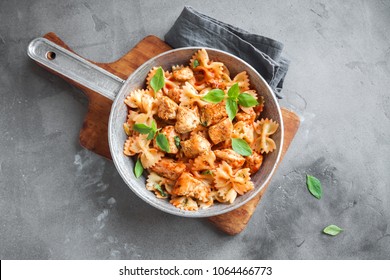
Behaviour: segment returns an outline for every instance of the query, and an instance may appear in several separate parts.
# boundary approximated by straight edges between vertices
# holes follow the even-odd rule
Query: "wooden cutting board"
[[[83,147],[92,151],[108,159],[111,159],[109,148],[107,131],[108,127],[108,122],[112,101],[93,91],[57,73],[56,74],[70,83],[78,87],[85,93],[89,100],[88,111],[80,131],[80,143]],[[171,47],[155,36],[148,36],[143,39],[132,49],[126,54],[115,62],[109,63],[98,63],[88,60],[91,62],[104,69],[125,80],[130,74],[147,60],[161,53],[171,49]],[[218,228],[228,234],[233,235],[240,233],[246,226],[255,211],[256,207],[268,186],[267,184],[256,197],[243,206],[235,210],[225,214],[209,218],[210,221]],[[284,122],[285,136],[281,160],[282,159],[298,129],[300,122],[298,116],[294,113],[282,108],[282,114]],[[53,32],[44,35],[44,37],[60,46],[74,52]],[[40,64],[41,66],[54,73],[53,71]]]

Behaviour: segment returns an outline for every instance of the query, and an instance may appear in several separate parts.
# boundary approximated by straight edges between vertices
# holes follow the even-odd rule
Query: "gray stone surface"
[[[182,10],[184,1],[71,1],[21,1],[1,0],[0,8],[0,258],[5,259],[257,259],[390,259],[390,158],[390,32],[390,3],[386,1],[287,1],[226,1],[185,1],[200,11],[241,28],[284,41],[286,54],[292,61],[285,85],[283,105],[292,108],[300,114],[304,123],[248,227],[242,234],[232,237],[218,232],[207,221],[175,217],[152,208],[135,196],[122,181],[111,162],[81,148],[78,142],[78,133],[87,108],[87,101],[78,90],[34,64],[25,54],[29,40],[53,30],[78,53],[93,60],[107,62],[118,59],[147,34],[154,34],[162,38]],[[325,195],[318,201],[309,194],[305,185],[305,176],[308,172],[322,180]],[[326,236],[320,232],[327,224],[337,224],[346,230],[337,237]]]

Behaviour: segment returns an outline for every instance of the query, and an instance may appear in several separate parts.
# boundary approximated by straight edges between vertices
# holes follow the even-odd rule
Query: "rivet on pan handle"
[[[93,64],[85,59],[58,45],[44,38],[36,38],[28,45],[28,54],[30,58],[56,72],[112,100],[114,100],[117,94],[121,88],[124,82],[124,80],[101,68]]]

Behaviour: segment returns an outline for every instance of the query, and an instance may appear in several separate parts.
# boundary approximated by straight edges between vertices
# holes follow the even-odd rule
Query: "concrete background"
[[[390,158],[390,32],[390,1],[287,1],[244,1],[165,1],[57,1],[22,1],[0,0],[0,259],[286,259],[390,259]],[[27,44],[34,38],[53,30],[79,54],[95,61],[108,62],[115,60],[124,54],[146,35],[153,34],[163,38],[185,5],[190,5],[204,13],[252,32],[272,37],[285,43],[285,53],[292,62],[285,83],[283,106],[294,109],[302,118],[303,124],[248,227],[241,235],[231,237],[217,231],[207,221],[181,218],[160,212],[144,203],[129,190],[116,171],[113,163],[81,148],[78,142],[78,133],[87,109],[87,101],[80,91],[34,64],[26,55]],[[305,182],[307,172],[322,180],[324,197],[318,201],[308,193]],[[345,229],[338,237],[331,237],[320,233],[327,224],[335,224]]]

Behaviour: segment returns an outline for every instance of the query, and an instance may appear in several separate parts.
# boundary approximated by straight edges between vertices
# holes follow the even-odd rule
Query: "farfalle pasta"
[[[183,210],[194,211],[210,207],[216,203],[233,203],[236,198],[254,189],[254,185],[250,177],[261,168],[264,156],[277,148],[272,136],[280,127],[275,121],[260,117],[264,107],[264,98],[251,87],[249,78],[245,70],[231,78],[229,70],[223,63],[210,59],[206,50],[200,49],[189,60],[189,65],[173,65],[171,69],[163,69],[157,66],[151,69],[146,79],[146,88],[131,91],[125,100],[128,110],[128,117],[123,126],[127,139],[124,144],[123,153],[127,156],[136,158],[134,173],[136,177],[141,176],[146,168],[148,173],[146,183],[146,189],[154,193],[158,199],[166,199],[174,206]]]

